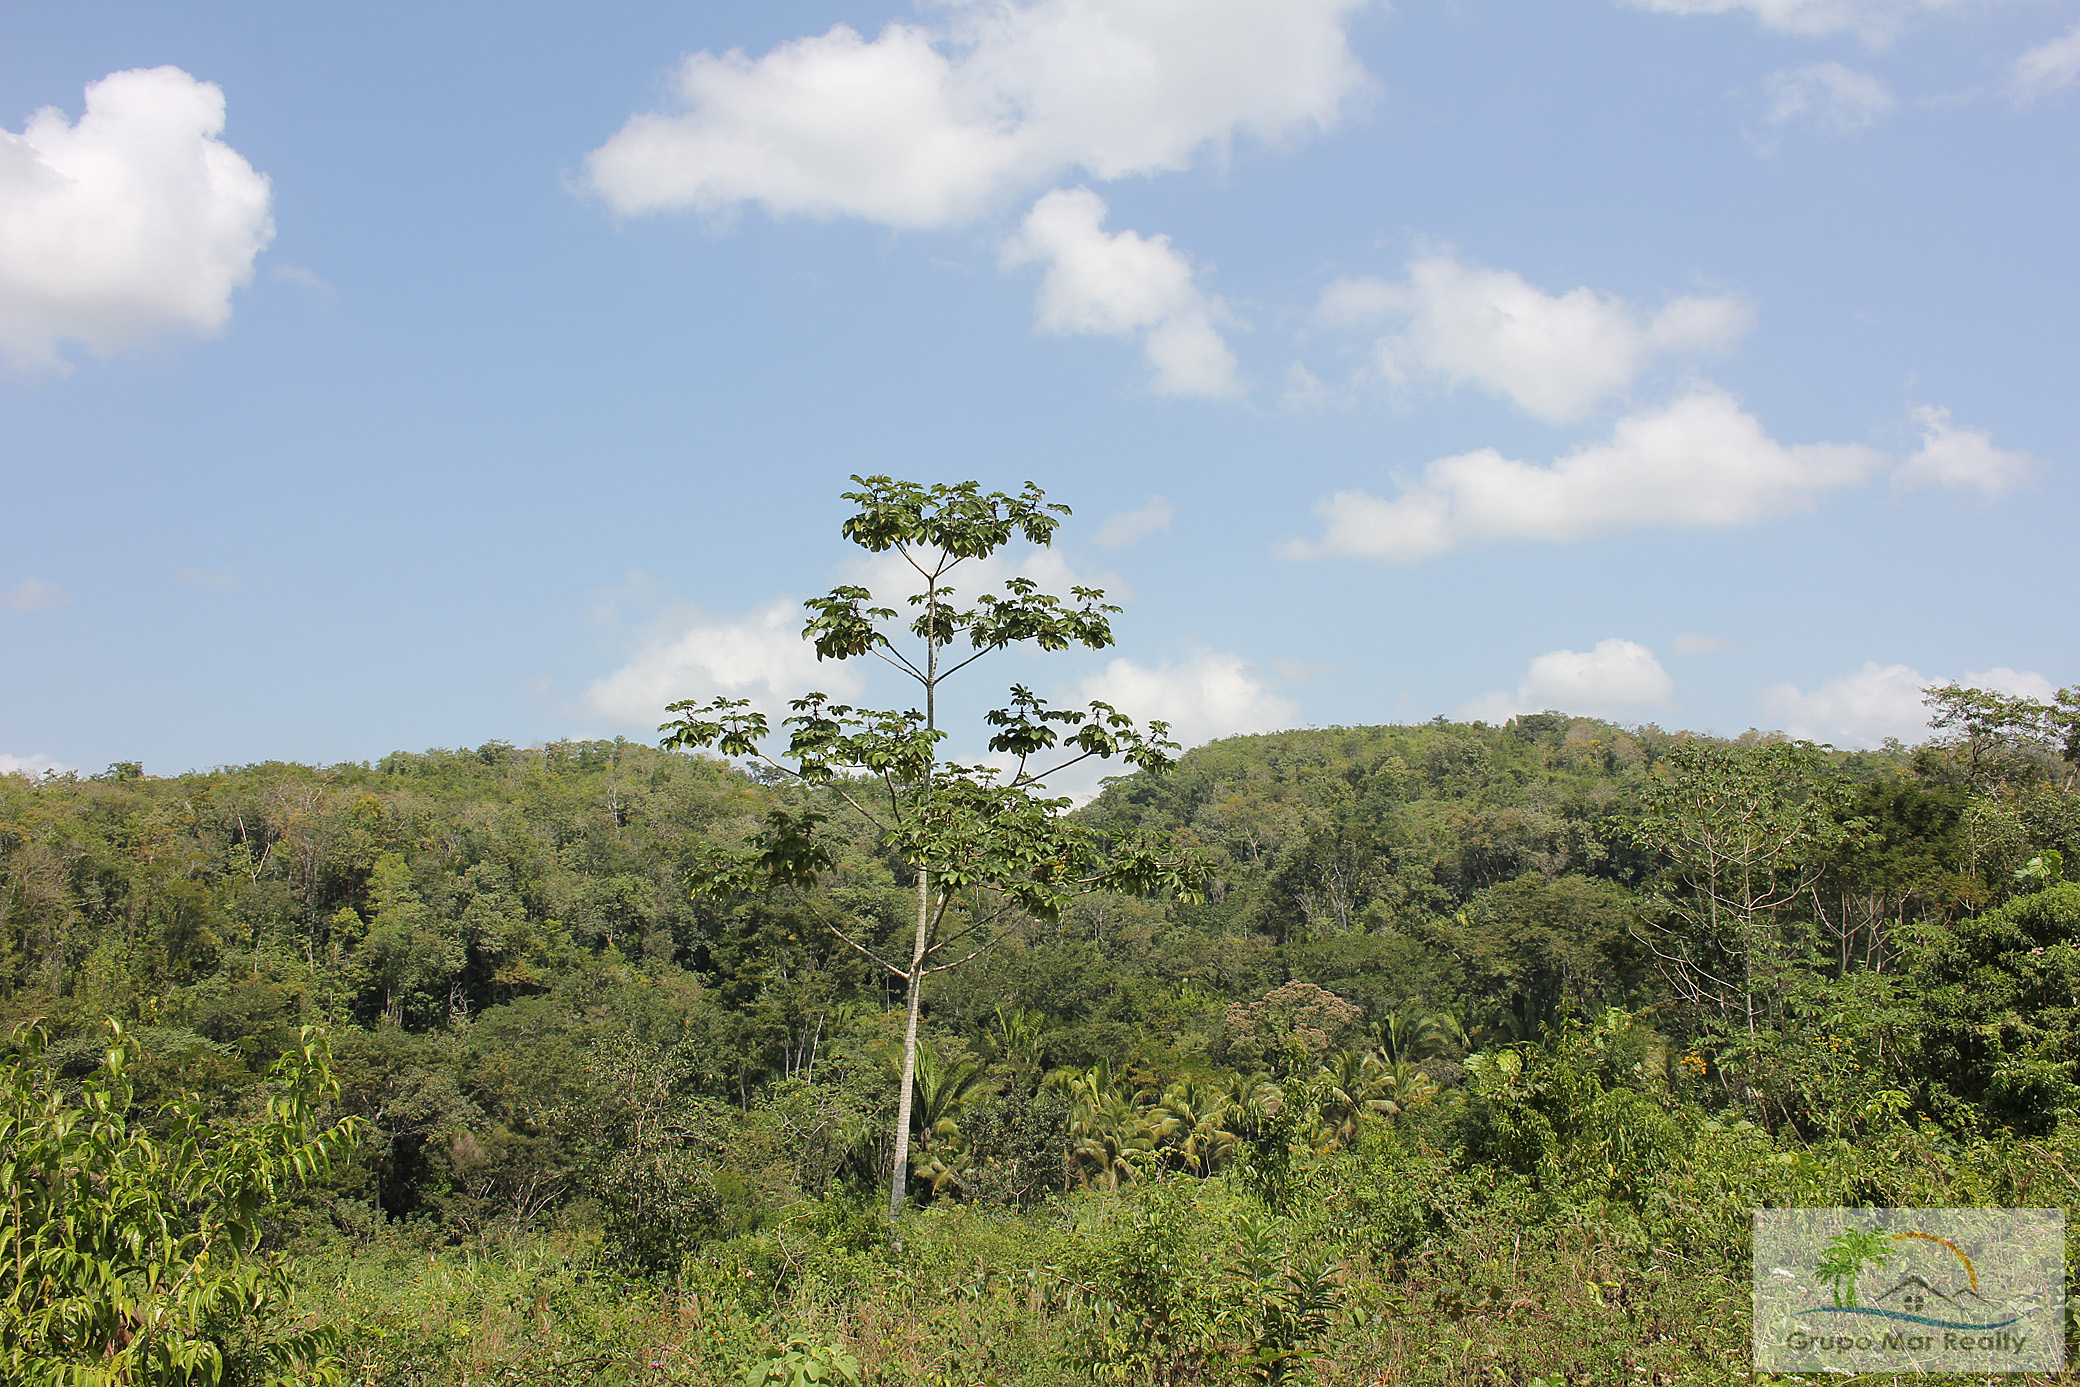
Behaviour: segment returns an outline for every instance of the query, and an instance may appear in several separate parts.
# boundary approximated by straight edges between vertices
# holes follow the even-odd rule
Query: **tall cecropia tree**
[[[917,685],[922,707],[887,710],[850,707],[817,692],[792,702],[785,750],[768,753],[769,722],[745,700],[681,701],[667,707],[677,718],[661,727],[666,748],[716,748],[726,756],[752,758],[805,788],[829,795],[773,811],[740,851],[713,855],[694,875],[700,894],[808,888],[834,869],[825,812],[858,814],[915,879],[916,921],[907,958],[886,959],[842,920],[825,918],[832,932],[904,983],[907,1005],[889,1192],[890,1217],[899,1216],[905,1201],[920,1011],[926,977],[978,957],[1005,936],[1021,915],[1052,919],[1077,894],[1100,891],[1199,897],[1198,861],[1143,840],[1120,844],[1065,816],[1072,801],[1045,793],[1047,779],[1084,760],[1119,758],[1141,770],[1163,770],[1177,749],[1162,721],[1143,729],[1106,703],[1055,709],[1022,685],[1010,689],[1009,706],[987,713],[989,751],[1014,758],[1010,769],[940,759],[939,697],[946,681],[986,654],[1025,644],[1049,651],[1112,646],[1111,607],[1097,588],[1073,587],[1067,600],[1044,592],[1029,578],[1012,577],[969,600],[954,588],[955,570],[989,558],[1017,538],[1047,547],[1068,507],[1049,503],[1030,481],[1018,495],[982,491],[977,482],[925,485],[858,475],[843,535],[871,553],[896,553],[916,576],[907,620],[863,586],[844,585],[808,602],[804,635],[821,659],[877,658]]]
[[[1783,922],[1793,906],[1811,891],[1834,854],[1863,828],[1843,816],[1849,789],[1821,746],[1799,740],[1744,746],[1685,741],[1670,747],[1642,789],[1644,813],[1631,828],[1636,842],[1667,856],[1670,887],[1659,898],[1670,923],[1641,937],[1654,954],[1673,996],[1692,1010],[1694,1025],[1739,1043],[1751,1063],[1758,1054],[1760,1032],[1773,1025],[1787,967],[1808,945],[1787,937]]]

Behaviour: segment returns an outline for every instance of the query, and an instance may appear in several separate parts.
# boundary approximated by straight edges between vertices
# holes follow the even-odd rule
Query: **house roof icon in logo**
[[[1985,1299],[1968,1286],[1957,1286],[1947,1291],[1933,1284],[1919,1274],[1909,1273],[1887,1290],[1872,1298],[1870,1303],[1877,1308],[1902,1309],[1915,1314],[1925,1313],[1931,1301],[1939,1302],[1961,1319],[1988,1308]]]

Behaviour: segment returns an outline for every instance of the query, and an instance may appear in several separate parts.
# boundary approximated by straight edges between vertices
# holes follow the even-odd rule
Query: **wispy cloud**
[[[240,586],[240,578],[230,569],[208,569],[196,567],[186,567],[175,572],[176,581],[188,586],[209,589],[227,589]]]
[[[1236,654],[1202,649],[1181,662],[1167,662],[1152,668],[1118,657],[1080,683],[1078,701],[1103,700],[1142,722],[1158,719],[1171,723],[1174,739],[1186,747],[1226,736],[1283,729],[1294,725],[1299,705],[1272,692],[1262,675]]]
[[[337,298],[337,292],[331,284],[314,270],[307,267],[289,264],[274,264],[269,271],[269,277],[282,282],[295,284],[310,291],[323,303],[328,304]]]
[[[1107,549],[1118,549],[1130,546],[1148,535],[1169,530],[1176,509],[1163,495],[1152,495],[1140,507],[1112,514],[1100,527],[1095,537],[1095,544]]]
[[[1872,127],[1896,108],[1897,102],[1881,80],[1868,73],[1854,70],[1838,62],[1829,61],[1775,71],[1764,80],[1765,120],[1778,130],[1801,124],[1837,136],[1854,136]]]
[[[22,756],[0,753],[0,775],[19,775],[38,780],[47,775],[63,776],[76,773],[76,768],[41,754]]]
[[[2018,101],[2025,102],[2043,99],[2071,87],[2080,77],[2080,23],[2066,33],[2027,50],[2015,62],[2010,73],[2010,91]]]
[[[1779,444],[1724,391],[1700,387],[1673,404],[1620,418],[1609,441],[1582,447],[1546,466],[1511,459],[1490,448],[1437,460],[1389,500],[1361,491],[1337,491],[1315,508],[1327,524],[1319,541],[1290,541],[1279,551],[1287,558],[1371,557],[1407,564],[1474,543],[1509,539],[1566,542],[1630,530],[1721,528],[1809,510],[1827,495],[1886,476],[1903,489],[1936,486],[1996,498],[2032,477],[2039,464],[2029,454],[1997,448],[1986,433],[1954,425],[1947,409],[1923,405],[1909,413],[1922,435],[1921,448],[1901,460],[1863,444]]]
[[[17,583],[0,596],[0,603],[10,611],[23,612],[53,608],[71,602],[71,595],[57,584],[35,577],[28,577]]]
[[[784,714],[788,700],[814,690],[852,698],[865,687],[860,673],[847,663],[818,662],[813,646],[802,639],[803,614],[799,602],[782,598],[730,617],[688,609],[668,618],[625,664],[590,685],[583,697],[584,707],[618,726],[652,728],[664,721],[666,704],[684,699],[743,698],[775,720]]]
[[[1851,35],[1873,45],[1885,44],[1919,19],[1949,11],[1961,11],[1979,4],[1984,0],[1624,0],[1636,8],[1681,15],[1747,14],[1769,30],[1806,36]]]

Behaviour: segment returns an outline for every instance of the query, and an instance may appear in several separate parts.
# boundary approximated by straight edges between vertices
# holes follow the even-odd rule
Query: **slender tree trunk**
[[[890,1185],[889,1217],[893,1221],[901,1216],[905,1201],[922,985],[930,922],[928,873],[920,868],[918,875],[918,917],[907,983],[907,1008]]]
[[[892,1223],[901,1217],[905,1203],[919,1023],[925,959],[930,948],[931,914],[928,870],[920,863],[917,880],[917,922],[907,980],[907,1009],[890,1182],[889,1216]],[[942,553],[939,567],[930,575],[927,599],[931,622],[926,638],[926,663],[922,682],[925,701],[925,727],[928,733],[936,729],[936,690],[940,644],[938,591],[946,560]],[[934,788],[933,762],[928,759],[923,774],[919,810],[928,805]]]

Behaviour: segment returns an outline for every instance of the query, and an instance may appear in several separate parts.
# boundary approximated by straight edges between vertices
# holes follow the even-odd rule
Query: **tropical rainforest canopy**
[[[826,927],[839,920],[871,949],[906,950],[917,899],[905,869],[837,791],[624,741],[438,750],[328,768],[272,763],[157,778],[125,764],[93,777],[0,777],[0,1017],[10,1031],[9,1141],[57,1154],[8,1165],[15,1192],[58,1189],[57,1167],[142,1151],[243,1154],[246,1183],[161,1191],[181,1228],[208,1224],[271,1276],[176,1323],[139,1279],[116,1317],[54,1349],[10,1330],[15,1364],[103,1361],[133,1339],[207,1345],[230,1382],[330,1361],[353,1382],[864,1380],[886,1382],[1454,1381],[1717,1381],[1745,1352],[1745,1217],[1757,1203],[2076,1203],[2080,910],[2076,706],[1938,688],[1930,742],[1848,754],[1757,733],[1731,741],[1539,713],[1507,723],[1331,728],[1227,739],[1111,782],[1071,817],[1104,843],[1159,838],[1204,864],[1198,899],[1088,893],[1033,914],[925,996],[910,1116],[911,1211],[891,1227],[875,1209],[892,1151],[904,985]],[[687,885],[779,811],[825,813],[830,869],[791,889],[690,892]],[[33,1200],[9,1213],[12,1250],[55,1246]],[[39,1295],[25,1262],[0,1268],[17,1316]]]

